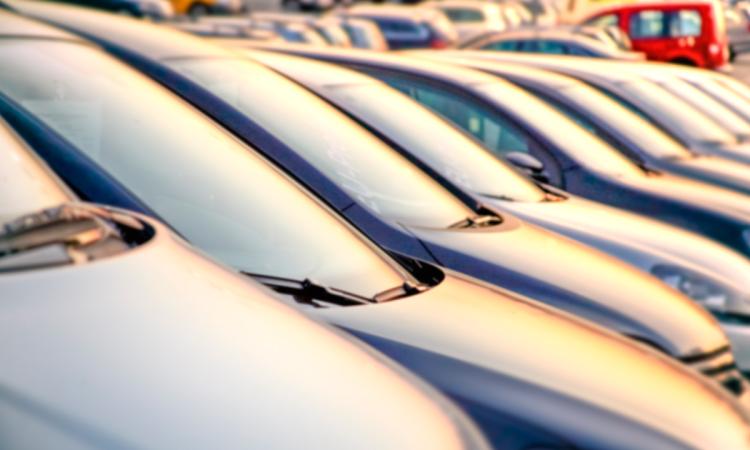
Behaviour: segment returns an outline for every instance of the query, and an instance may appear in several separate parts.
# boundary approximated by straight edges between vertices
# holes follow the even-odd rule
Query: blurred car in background
[[[191,34],[210,38],[231,40],[236,39],[241,42],[247,40],[278,41],[319,46],[328,46],[329,44],[319,31],[304,23],[292,21],[284,22],[262,21],[254,21],[244,17],[213,17],[189,22],[172,22],[166,25]]]
[[[742,320],[750,314],[750,288],[746,285],[750,276],[750,262],[742,255],[702,237],[668,225],[555,190],[518,175],[501,160],[437,116],[399,92],[372,78],[345,68],[309,59],[255,50],[247,53],[253,58],[298,81],[392,143],[404,154],[419,161],[439,181],[446,180],[481,198],[484,202],[609,253],[661,279],[699,303],[715,315],[730,338],[740,367],[750,373],[750,327]],[[556,74],[507,64],[480,63],[476,64],[491,72],[494,67],[507,78],[526,76],[535,82],[548,84],[550,90],[562,92],[586,105],[596,100],[582,83]],[[619,107],[624,122],[637,117],[610,100],[616,111]],[[635,131],[648,135],[648,122],[644,128]],[[656,144],[659,140],[646,137],[647,143]],[[581,89],[573,89],[570,83],[581,85]]]
[[[275,290],[280,298],[360,337],[421,375],[454,398],[480,424],[497,449],[570,446],[613,449],[652,448],[680,449],[686,447],[747,449],[747,411],[712,381],[650,349],[528,299],[505,293],[412,258],[381,250],[266,160],[163,87],[75,39],[32,39],[27,36],[4,40],[0,60],[12,59],[16,50],[27,55],[13,73],[2,76],[2,112],[22,136],[32,136],[34,149],[54,166],[69,164],[61,174],[87,196],[110,195],[115,202],[130,204],[159,215],[204,250]],[[65,114],[46,114],[44,107],[50,93],[56,101],[72,101],[80,107],[75,117],[85,116],[86,99],[104,107],[100,139],[81,139],[92,127],[66,128],[59,121]],[[445,425],[432,425],[444,432],[433,436],[439,443],[369,441],[381,448],[439,448],[460,444],[445,433]],[[667,320],[681,323],[692,339],[701,333],[704,312],[688,302],[692,315],[678,319],[670,312]],[[696,368],[719,363],[717,369],[731,363],[731,352],[717,350],[687,363]],[[64,98],[34,87],[50,79],[64,80],[67,89]],[[388,439],[418,439],[422,436],[400,430],[402,425],[414,426],[414,418],[399,420]],[[471,449],[483,449],[483,444],[467,424],[460,443]],[[155,117],[167,116],[191,130],[188,140],[177,128],[164,128]],[[665,298],[648,296],[641,306],[656,304],[663,310]],[[113,39],[123,30],[111,22],[105,23]],[[378,393],[359,378],[353,378],[364,391]],[[270,87],[255,77],[246,83]],[[207,50],[197,40],[192,51]],[[351,395],[337,397],[351,406]],[[330,427],[314,427],[332,436]],[[708,340],[722,341],[721,333]],[[684,415],[688,405],[696,411]],[[290,440],[301,435],[287,432]],[[329,388],[335,377],[322,384]]]
[[[174,12],[179,15],[188,15],[195,18],[201,17],[210,14],[235,14],[241,12],[244,8],[244,4],[243,0],[169,0],[173,7]]]
[[[520,29],[488,34],[459,45],[460,48],[465,49],[552,54],[569,55],[635,61],[644,59],[644,55],[638,52],[624,51],[609,43],[594,39],[574,30],[563,28],[533,28],[527,27]]]
[[[437,9],[442,11],[454,25],[458,34],[459,40],[465,40],[490,32],[502,31],[506,29],[506,25],[503,17],[501,4],[487,1],[477,0],[439,0],[435,1],[420,3],[423,6]]]
[[[0,355],[6,363],[0,370],[0,412],[4,426],[0,441],[1,448],[248,448],[403,448],[482,450],[486,448],[473,424],[441,395],[376,352],[286,306],[270,291],[203,256],[157,221],[127,211],[82,203],[31,151],[4,122],[0,124],[0,287],[4,296],[0,311]],[[0,18],[5,33],[15,28]],[[3,40],[1,52],[16,44]],[[337,381],[335,394],[328,390],[332,379]],[[347,427],[337,425],[345,414]],[[368,407],[351,408],[351,401]]]
[[[630,38],[634,50],[644,52],[649,59],[713,69],[726,65],[729,60],[728,38],[722,9],[717,0],[658,0],[620,3],[612,4],[587,15],[582,22],[588,25],[608,26],[613,25],[619,26]]]
[[[250,21],[258,24],[269,23],[276,25],[281,25],[289,23],[297,23],[305,25],[313,29],[330,45],[340,47],[351,47],[352,45],[349,35],[339,22],[334,19],[327,19],[309,14],[275,13],[277,12],[255,12],[248,17]]]
[[[503,17],[508,29],[520,28],[526,26],[530,26],[534,24],[534,18],[529,9],[524,4],[517,0],[504,0],[501,2]]]
[[[454,45],[458,39],[458,33],[453,25],[443,12],[435,9],[417,6],[389,5],[374,5],[360,4],[335,12],[337,16],[347,18],[361,18],[371,20],[378,26],[386,40],[390,49],[417,48],[445,48]]]
[[[119,14],[128,15],[139,18],[148,18],[156,20],[167,20],[172,18],[175,13],[172,4],[169,0],[53,0],[58,2],[98,9]]]

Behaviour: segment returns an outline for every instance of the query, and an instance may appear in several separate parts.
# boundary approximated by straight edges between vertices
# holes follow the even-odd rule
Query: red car
[[[725,65],[729,60],[728,40],[722,10],[718,1],[706,0],[648,0],[648,1],[620,4],[604,8],[589,16],[583,22],[588,25],[604,26],[615,25],[624,31],[632,41],[633,50],[644,52],[650,60],[671,62],[707,68],[715,68]]]

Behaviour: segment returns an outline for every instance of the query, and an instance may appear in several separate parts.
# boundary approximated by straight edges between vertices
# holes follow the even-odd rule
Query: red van
[[[616,25],[631,38],[633,50],[644,52],[648,59],[678,63],[707,68],[715,68],[725,65],[729,60],[728,40],[721,6],[718,1],[706,0],[649,0],[615,5],[598,10],[583,21],[587,25],[607,26]]]

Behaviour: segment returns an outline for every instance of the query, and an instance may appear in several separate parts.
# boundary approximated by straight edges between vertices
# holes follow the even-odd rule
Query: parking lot
[[[0,0],[0,358],[0,449],[515,450],[750,450],[750,54],[741,55],[727,71],[731,44],[750,38],[750,3],[709,0],[661,0],[574,2],[551,0],[438,0],[404,4],[299,0],[183,0]]]

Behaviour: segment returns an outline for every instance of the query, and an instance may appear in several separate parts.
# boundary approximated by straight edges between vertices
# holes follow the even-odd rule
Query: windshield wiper
[[[406,281],[398,286],[386,290],[379,293],[374,296],[374,300],[379,303],[390,301],[423,292],[429,289],[428,285],[420,283],[418,284],[410,281]]]
[[[330,305],[343,306],[352,306],[376,303],[376,300],[334,288],[333,289],[308,278],[301,280],[254,273],[245,271],[241,271],[241,273],[251,277],[278,293],[289,295],[298,303],[320,308]]]
[[[496,215],[485,214],[469,217],[451,225],[447,228],[458,229],[479,228],[493,226],[498,225],[502,223],[502,219]]]

